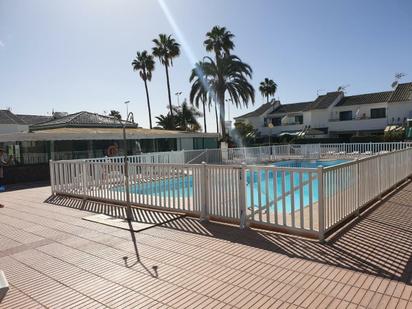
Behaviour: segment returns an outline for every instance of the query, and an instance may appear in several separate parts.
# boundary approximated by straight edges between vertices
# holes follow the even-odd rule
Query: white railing
[[[215,165],[204,165],[206,169],[206,178],[204,182],[206,187],[207,197],[206,195],[207,211],[207,215],[216,218],[229,221],[235,221],[240,220],[241,200],[243,196],[239,188],[242,177],[241,176],[241,167],[237,166]]]
[[[185,151],[171,151],[169,152],[163,152],[147,153],[135,155],[128,156],[128,162],[132,163],[143,164],[181,164],[185,163]],[[124,163],[124,156],[116,156],[114,157],[110,157],[92,158],[85,160],[88,162],[105,162]]]
[[[396,150],[392,152],[376,155],[341,164],[335,166],[327,167],[322,170],[323,176],[323,193],[322,197],[324,206],[324,232],[328,232],[354,214],[359,212],[364,206],[380,197],[389,190],[412,175],[412,148],[408,148],[401,150]]]
[[[309,159],[330,158],[360,158],[380,153],[384,153],[407,148],[412,146],[412,142],[390,142],[385,143],[366,143],[320,144],[308,144],[278,145],[254,147],[248,147],[221,149],[186,150],[165,152],[145,153],[136,155],[128,156],[130,163],[161,164],[199,164],[203,162],[210,164],[240,164],[244,162],[251,164],[294,158],[300,159],[305,158]],[[93,152],[85,151],[59,151],[52,153],[24,153],[14,158],[16,163],[25,164],[34,164],[47,163],[50,159],[55,160],[79,160],[86,159],[91,162],[107,162],[122,163],[125,156],[90,158]]]
[[[286,159],[300,159],[304,158],[308,159],[331,158],[360,158],[380,153],[384,153],[407,148],[412,146],[412,142],[395,142],[391,143],[365,143],[331,144],[294,144],[236,148],[218,149],[185,150],[177,151],[165,152],[145,153],[137,155],[128,156],[129,163],[162,164],[199,164],[203,162],[210,164],[240,164],[244,162],[251,164],[261,163]],[[55,155],[55,160],[67,159],[86,158],[87,152],[80,152],[73,155],[69,152]],[[87,160],[91,162],[107,162],[122,163],[125,156],[117,156],[111,157],[91,158]]]
[[[412,148],[408,148],[382,153],[382,148],[376,148],[377,154],[361,157],[335,166],[310,168],[238,164],[227,165],[202,163],[198,164],[136,163],[129,159],[129,183],[125,183],[124,163],[109,160],[104,162],[86,160],[51,161],[50,168],[52,193],[118,203],[126,203],[125,190],[129,187],[131,204],[140,205],[194,214],[204,219],[211,218],[215,220],[239,223],[241,227],[249,225],[261,228],[272,228],[324,239],[325,235],[353,215],[359,213],[363,207],[379,197],[399,183],[412,175]],[[259,157],[269,156],[264,150],[255,148],[246,153],[241,149],[220,153],[220,159],[234,160],[235,156],[247,158],[249,153],[252,157],[258,153]],[[192,161],[205,154],[200,152],[191,156]],[[282,157],[287,150],[292,153],[297,151],[286,147],[282,151]],[[209,156],[216,156],[213,150]]]
[[[246,204],[248,211],[248,219],[255,224],[262,224],[268,226],[281,227],[304,231],[318,232],[318,182],[320,170],[316,168],[294,168],[267,166],[248,166],[248,172],[246,176]]]

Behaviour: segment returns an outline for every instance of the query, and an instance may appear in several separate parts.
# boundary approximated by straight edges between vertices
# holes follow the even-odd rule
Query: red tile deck
[[[130,232],[80,219],[92,212],[122,215],[123,211],[121,207],[81,201],[67,198],[49,198],[50,187],[27,189],[1,193],[0,200],[7,207],[0,209],[0,269],[4,270],[11,287],[0,308],[104,308],[306,308],[412,308],[412,184],[408,184],[322,246],[315,241],[269,232],[254,230],[241,231],[237,227],[212,223],[202,224],[196,219],[135,209],[135,216],[143,222],[159,224],[154,227],[134,234],[139,256],[138,262]]]

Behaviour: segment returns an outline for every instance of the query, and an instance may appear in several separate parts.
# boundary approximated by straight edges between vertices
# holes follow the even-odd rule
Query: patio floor
[[[155,308],[160,307],[189,308],[277,308],[348,308],[361,306],[373,308],[412,308],[412,184],[410,182],[347,229],[323,245],[315,241],[274,233],[251,230],[241,231],[236,227],[211,223],[201,224],[197,220],[182,216],[135,209],[134,215],[142,221],[156,226],[131,235],[128,231],[80,219],[94,212],[120,215],[124,209],[115,206],[81,201],[67,198],[49,198],[50,188],[44,187],[0,193],[0,202],[7,207],[0,209],[0,269],[4,270],[11,287],[0,308],[35,308],[40,307],[63,308],[73,307],[82,308]]]

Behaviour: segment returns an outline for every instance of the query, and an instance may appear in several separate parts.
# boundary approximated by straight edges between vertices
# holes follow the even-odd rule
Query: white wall
[[[379,118],[377,119],[364,119],[360,120],[338,121],[333,121],[329,122],[329,132],[334,131],[334,132],[339,131],[343,132],[348,131],[357,131],[380,130],[384,130],[387,124],[387,118]]]
[[[387,112],[388,124],[392,124],[393,123],[392,119],[394,119],[394,123],[398,125],[398,118],[400,118],[400,124],[404,123],[403,122],[405,117],[408,118],[412,118],[412,101],[408,101],[406,102],[392,103],[388,103],[388,108]]]
[[[329,115],[330,113],[328,109],[323,109],[321,110],[314,110],[310,111],[311,114],[310,119],[310,123],[307,124],[311,126],[311,128],[324,128],[328,127],[329,119]]]
[[[339,120],[339,112],[344,111],[352,111],[352,117],[356,119],[356,114],[359,108],[359,118],[365,117],[366,118],[370,118],[370,110],[376,108],[387,108],[388,103],[384,102],[383,103],[365,104],[356,105],[350,106],[342,106],[334,107],[331,112],[329,119],[338,120]]]

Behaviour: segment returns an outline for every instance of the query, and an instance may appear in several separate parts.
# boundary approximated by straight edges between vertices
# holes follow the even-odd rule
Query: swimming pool
[[[263,207],[269,206],[272,211],[276,208],[277,212],[291,212],[292,197],[294,201],[293,205],[295,210],[299,209],[301,205],[304,207],[310,204],[318,202],[318,181],[316,173],[304,172],[303,173],[286,171],[277,171],[269,170],[260,170],[260,176],[258,171],[248,171],[246,181],[246,192],[247,206],[250,209],[255,209],[259,207],[259,203]],[[272,165],[277,167],[298,168],[309,168],[328,167],[348,162],[351,160],[289,160],[272,163]],[[298,188],[301,180],[305,184],[302,188]],[[294,189],[293,195],[289,193],[293,187]]]
[[[351,160],[288,160],[286,161],[282,161],[273,163],[274,166],[283,167],[288,167],[307,168],[316,168],[320,166],[325,167],[332,166],[348,162]]]
[[[272,169],[260,169],[257,167],[258,170],[252,168],[246,171],[246,203],[248,208],[252,210],[258,208],[260,203],[264,208],[268,204],[271,211],[275,210],[275,204],[277,213],[286,212],[291,212],[292,197],[294,201],[293,205],[295,210],[299,209],[301,205],[304,207],[310,204],[318,202],[318,184],[317,173],[304,172],[276,171]],[[130,189],[130,193],[164,197],[168,196],[175,197],[187,197],[189,198],[193,196],[193,177],[189,175],[184,176],[186,177],[172,178],[131,185]],[[327,167],[348,162],[348,160],[335,160],[331,161],[313,160],[290,160],[273,163],[272,165],[278,167],[309,168],[316,168],[320,166]],[[301,187],[298,186],[301,180],[305,184]],[[293,196],[290,194],[291,188],[294,188]],[[125,189],[121,187],[116,189],[122,191]]]

